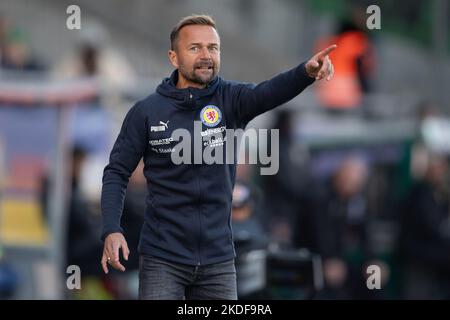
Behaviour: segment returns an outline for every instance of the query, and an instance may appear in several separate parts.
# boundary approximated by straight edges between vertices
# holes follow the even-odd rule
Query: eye
[[[198,47],[196,46],[192,47],[191,48],[190,46],[189,51],[195,52],[198,51]]]

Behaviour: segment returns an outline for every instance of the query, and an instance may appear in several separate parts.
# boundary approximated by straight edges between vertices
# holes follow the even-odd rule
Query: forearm
[[[267,110],[280,105],[290,100],[302,92],[308,86],[314,82],[315,80],[307,75],[303,63],[296,67],[280,74],[267,81],[263,82],[255,87],[254,91],[255,99],[258,105]]]
[[[246,122],[247,122],[256,116],[283,104],[292,99],[303,91],[307,87],[315,81],[315,79],[308,76],[305,69],[304,62],[296,67],[280,74],[255,86],[248,86],[241,88],[239,108],[241,118]]]
[[[103,179],[103,184],[101,196],[102,226],[102,241],[109,233],[119,232],[123,233],[123,229],[120,227],[120,223],[128,181],[128,177],[120,173],[112,166],[108,165],[105,169]]]

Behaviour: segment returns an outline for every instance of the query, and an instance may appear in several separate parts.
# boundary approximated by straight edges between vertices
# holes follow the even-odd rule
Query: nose
[[[201,59],[210,59],[211,57],[210,53],[207,47],[202,47],[200,51],[199,55]]]

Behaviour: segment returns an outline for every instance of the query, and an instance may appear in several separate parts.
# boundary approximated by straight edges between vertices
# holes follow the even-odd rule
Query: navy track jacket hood
[[[202,138],[201,149],[224,147],[227,142],[216,144],[207,140],[217,138],[217,134],[225,135],[224,129],[244,128],[254,117],[291,100],[315,80],[307,75],[304,63],[257,85],[227,81],[217,77],[204,89],[192,88],[180,89],[176,88],[178,73],[177,69],[158,86],[156,92],[135,104],[126,115],[120,132],[111,152],[109,163],[104,170],[101,204],[102,208],[103,228],[102,239],[112,232],[123,232],[120,222],[128,180],[142,157],[144,162],[144,174],[147,180],[148,191],[144,223],[140,236],[139,253],[155,256],[174,262],[190,265],[203,265],[222,262],[235,257],[231,224],[231,210],[232,190],[235,182],[236,164],[199,164],[187,163],[175,164],[170,156],[178,142],[171,139],[173,131],[177,129],[186,129],[194,138],[194,122],[201,123]]]

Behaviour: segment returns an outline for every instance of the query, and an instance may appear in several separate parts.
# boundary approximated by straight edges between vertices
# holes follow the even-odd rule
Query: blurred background
[[[450,299],[450,209],[449,205],[450,99],[450,4],[445,0],[374,1],[316,0],[218,0],[212,1],[190,0],[77,0],[2,0],[0,4],[0,299],[137,299],[137,242],[143,218],[146,185],[140,165],[130,180],[122,222],[132,254],[125,273],[112,272],[106,277],[101,272],[100,199],[102,172],[125,115],[134,102],[150,94],[172,70],[167,58],[170,30],[181,17],[194,13],[206,13],[215,17],[222,40],[222,78],[258,83],[307,59],[315,52],[331,43],[338,43],[338,49],[330,55],[336,69],[334,79],[327,84],[317,83],[289,103],[252,121],[248,127],[280,129],[280,170],[275,176],[260,176],[258,165],[240,165],[233,201],[233,227],[237,256],[238,295],[242,299]],[[378,265],[381,271],[381,290],[369,290],[366,285],[367,265]],[[68,30],[66,7],[75,3],[81,8],[81,29]],[[68,290],[66,267],[77,264],[81,269],[81,290]],[[381,29],[369,30],[366,25],[368,5],[377,4],[381,11]]]

